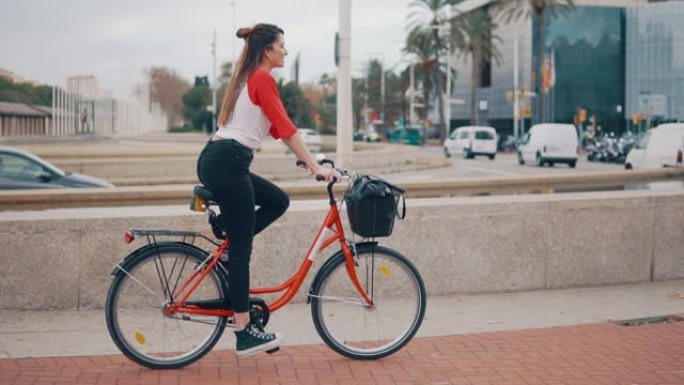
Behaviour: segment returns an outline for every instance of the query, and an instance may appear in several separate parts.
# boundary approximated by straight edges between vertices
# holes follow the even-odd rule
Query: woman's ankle
[[[234,313],[235,326],[236,326],[235,330],[236,332],[244,330],[248,325],[250,322],[250,317],[248,312],[242,312],[240,313]]]

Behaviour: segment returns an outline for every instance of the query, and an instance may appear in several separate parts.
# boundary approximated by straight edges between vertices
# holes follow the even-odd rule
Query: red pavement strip
[[[415,339],[401,351],[388,358],[376,361],[354,361],[338,355],[324,345],[286,346],[274,355],[261,355],[239,359],[229,350],[213,351],[195,364],[180,370],[154,371],[138,366],[121,355],[106,356],[0,359],[0,385],[94,384],[99,385],[190,385],[239,384],[243,385],[290,384],[416,384],[450,385],[454,384],[483,385],[487,384],[520,385],[550,384],[569,385],[637,384],[684,385],[684,322],[667,323],[636,326],[618,326],[611,323]]]

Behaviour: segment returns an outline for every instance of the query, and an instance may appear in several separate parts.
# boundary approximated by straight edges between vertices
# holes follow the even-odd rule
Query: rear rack
[[[187,242],[193,245],[197,238],[201,238],[217,246],[221,244],[198,232],[163,230],[154,230],[134,229],[126,232],[126,242],[131,243],[137,234],[138,235],[146,237],[148,244],[156,244],[157,242],[156,237],[161,236],[178,237],[182,237],[182,242]]]

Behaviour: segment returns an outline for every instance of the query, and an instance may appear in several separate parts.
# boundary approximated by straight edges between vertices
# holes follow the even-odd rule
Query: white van
[[[444,152],[446,157],[450,157],[457,154],[462,156],[467,159],[472,158],[478,155],[483,155],[487,156],[492,160],[495,158],[497,150],[497,134],[494,128],[486,126],[466,126],[460,127],[453,131],[449,137],[444,143]]]
[[[635,148],[630,151],[626,159],[625,166],[626,169],[639,168],[657,168],[673,166],[682,166],[682,154],[684,151],[684,123],[674,123],[670,124],[662,124],[653,129],[646,132]]]
[[[576,166],[579,150],[579,144],[577,132],[575,126],[570,124],[564,124],[546,123],[532,126],[530,130],[523,139],[521,144],[518,149],[518,162],[521,166],[527,162],[533,163],[541,167],[545,164],[552,166],[556,163],[567,163],[572,169]]]

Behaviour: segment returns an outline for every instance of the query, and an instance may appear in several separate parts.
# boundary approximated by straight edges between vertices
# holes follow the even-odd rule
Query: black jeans
[[[199,157],[197,167],[198,176],[201,183],[213,193],[221,210],[222,226],[229,238],[228,259],[227,263],[229,294],[234,312],[244,312],[248,311],[249,287],[249,263],[252,250],[253,236],[259,233],[284,213],[289,205],[289,198],[279,187],[248,171],[253,157],[253,151],[231,138],[208,142]],[[260,207],[255,212],[255,206]]]

